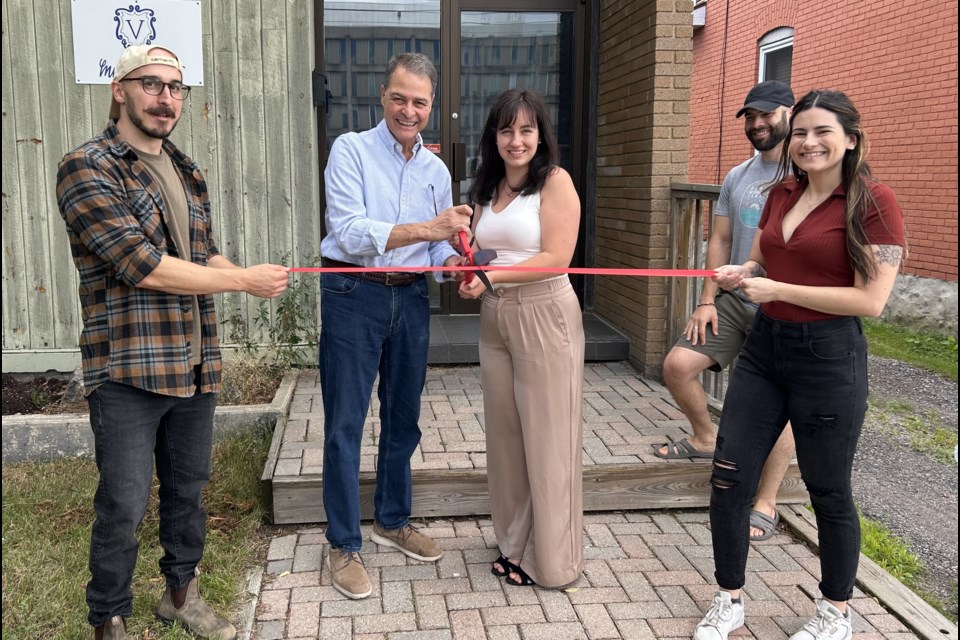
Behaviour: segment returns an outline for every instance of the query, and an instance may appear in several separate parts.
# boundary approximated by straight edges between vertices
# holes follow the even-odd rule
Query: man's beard
[[[747,133],[748,138],[757,151],[763,152],[773,149],[779,145],[789,135],[790,127],[788,119],[782,114],[781,119],[777,124],[770,126],[770,133],[765,141],[758,141],[754,139],[753,130]]]
[[[132,123],[142,132],[149,137],[156,139],[164,140],[172,133],[176,126],[178,120],[172,120],[169,130],[165,130],[155,127],[150,127],[135,111],[132,102],[128,101],[125,105],[128,115]],[[154,115],[162,115],[172,117],[176,115],[174,110],[170,107],[159,106],[144,110],[146,113]]]

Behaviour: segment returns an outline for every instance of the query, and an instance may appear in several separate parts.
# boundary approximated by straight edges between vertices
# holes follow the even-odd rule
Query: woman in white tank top
[[[582,570],[582,393],[584,341],[580,304],[566,274],[490,270],[487,274],[494,290],[489,292],[478,277],[460,284],[460,295],[468,299],[482,296],[480,354],[483,387],[488,478],[492,517],[500,554],[490,570],[513,585],[558,587],[577,582]],[[479,248],[496,250],[498,257],[491,265],[557,268],[569,267],[577,240],[581,205],[569,174],[559,166],[554,133],[543,98],[533,92],[513,88],[500,95],[492,107],[480,140],[481,163],[469,196],[475,204],[474,233]]]

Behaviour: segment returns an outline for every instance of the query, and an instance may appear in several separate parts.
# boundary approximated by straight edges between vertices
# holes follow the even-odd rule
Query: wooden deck
[[[586,511],[704,507],[709,503],[710,460],[661,460],[653,455],[653,445],[689,434],[689,426],[662,385],[641,379],[627,363],[587,363],[584,379],[584,507]],[[486,483],[486,461],[479,368],[475,366],[432,366],[428,371],[426,387],[422,397],[421,442],[412,459],[414,517],[481,515],[489,513]],[[322,502],[323,412],[317,371],[301,372],[286,416],[278,421],[263,478],[264,495],[272,505],[272,521],[277,524],[321,523],[327,521]],[[376,447],[379,432],[378,401],[373,394],[361,449],[361,486],[362,518],[372,518]],[[781,504],[807,501],[807,495],[794,461],[778,495]]]

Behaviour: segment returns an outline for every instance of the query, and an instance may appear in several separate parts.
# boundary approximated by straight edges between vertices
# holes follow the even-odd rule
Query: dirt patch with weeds
[[[63,399],[70,383],[68,375],[42,375],[32,376],[3,373],[2,378],[2,416],[21,415],[75,413],[87,413],[89,409],[85,399],[70,401]],[[240,354],[225,358],[221,391],[218,395],[218,405],[240,405],[267,404],[271,402],[287,369],[275,363],[266,362],[254,356]]]
[[[64,403],[63,398],[69,380],[54,376],[36,376],[29,378],[20,378],[11,374],[2,374],[2,415],[52,414],[61,413],[85,413],[88,409],[86,401]]]

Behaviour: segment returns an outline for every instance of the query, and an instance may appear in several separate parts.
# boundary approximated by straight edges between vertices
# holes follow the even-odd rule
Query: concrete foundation
[[[89,455],[93,455],[93,437],[88,414],[4,416],[2,423],[2,463],[32,460],[36,461]],[[241,406],[221,406],[216,409],[214,424],[214,438],[218,439],[255,428],[273,428],[278,418],[285,415],[295,387],[298,372],[292,371],[285,376],[272,402],[268,404]]]
[[[958,282],[947,282],[940,280],[902,274],[899,275],[881,318],[886,321],[914,330],[930,332],[946,336],[958,337]]]

